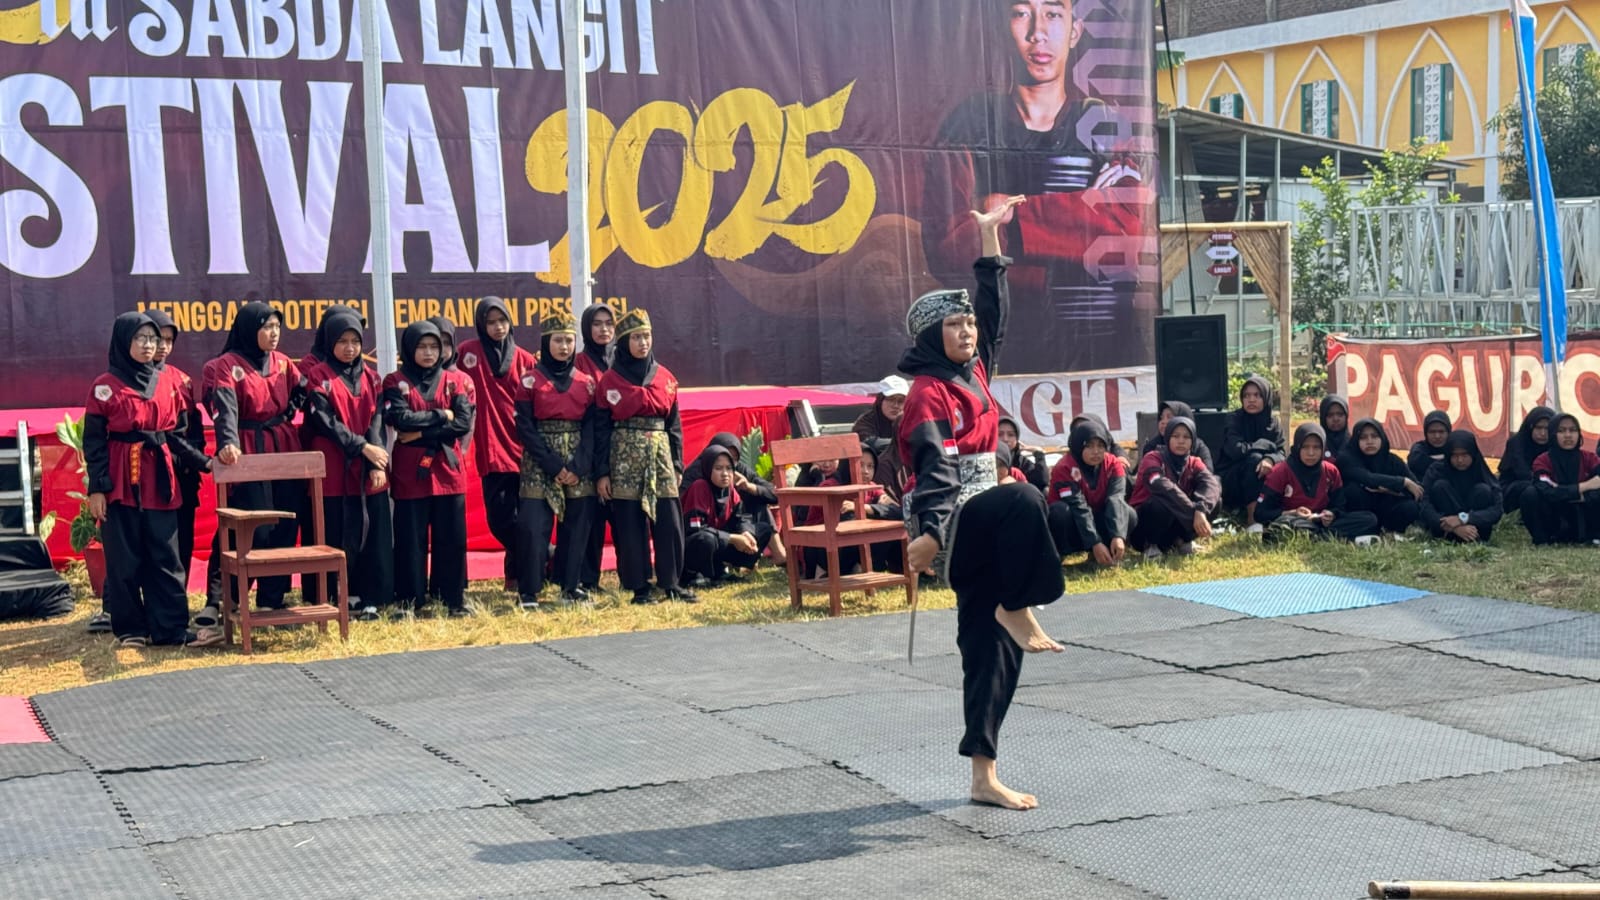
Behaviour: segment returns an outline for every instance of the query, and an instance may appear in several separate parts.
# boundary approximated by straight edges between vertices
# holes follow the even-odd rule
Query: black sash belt
[[[115,442],[139,445],[133,452],[137,454],[144,449],[150,449],[156,457],[156,479],[159,497],[164,504],[172,499],[172,482],[169,463],[170,454],[167,448],[168,431],[127,431],[109,433],[108,438]],[[138,496],[137,484],[133,495]]]
[[[241,420],[239,424],[241,429],[252,431],[255,436],[255,453],[270,452],[265,449],[266,439],[273,429],[288,422],[293,412],[286,412],[265,420]],[[273,452],[278,450],[276,435],[272,435],[272,444]]]

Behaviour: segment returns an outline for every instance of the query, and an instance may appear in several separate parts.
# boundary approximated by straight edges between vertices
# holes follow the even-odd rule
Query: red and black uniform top
[[[1130,503],[1137,509],[1159,494],[1177,493],[1188,503],[1208,515],[1216,509],[1221,499],[1221,483],[1194,452],[1180,458],[1163,450],[1152,450],[1141,459]]]
[[[266,352],[258,347],[258,332],[279,314],[266,304],[254,300],[238,310],[223,353],[208,362],[203,369],[199,398],[211,412],[218,447],[237,446],[245,454],[299,451],[301,442],[293,420],[303,402],[306,383],[298,366],[288,356],[275,350]]]
[[[163,389],[175,392],[181,410],[179,430],[187,443],[197,450],[204,452],[206,443],[204,425],[194,383],[184,370],[163,361],[153,364],[166,384]],[[184,458],[175,456],[177,480],[186,506],[197,506],[204,470],[187,464]],[[144,312],[161,331],[172,329],[174,339],[173,346],[168,348],[169,359],[179,333],[176,324],[167,313],[151,307]]]
[[[415,362],[416,349],[424,337],[440,338],[439,326],[425,320],[411,323],[402,336],[402,367],[383,380],[382,413],[384,423],[398,432],[402,439],[396,442],[391,455],[393,496],[397,501],[466,493],[467,486],[461,444],[472,432],[475,409],[473,383],[467,375],[437,365],[425,368]]]
[[[306,371],[308,400],[305,418],[309,449],[323,453],[327,462],[323,494],[329,497],[347,497],[381,493],[383,489],[373,489],[368,474],[374,468],[363,453],[368,444],[383,446],[384,435],[381,411],[381,381],[375,368],[359,357],[349,364],[341,363],[330,351]],[[334,308],[325,316],[319,328],[319,343],[332,347],[346,331],[362,332],[361,316],[353,310]]]
[[[626,361],[619,357],[598,382],[596,399],[597,407],[606,414],[597,420],[594,477],[609,477],[611,465],[612,432],[630,419],[663,419],[673,464],[680,477],[684,468],[682,427],[678,402],[678,381],[666,367],[655,363],[653,359],[639,360],[630,355]]]
[[[85,406],[84,431],[84,459],[90,494],[105,494],[107,502],[153,510],[176,510],[183,502],[177,484],[174,456],[198,471],[206,469],[207,456],[187,441],[182,431],[185,405],[173,380],[150,363],[135,363],[128,349],[142,326],[157,329],[153,319],[136,312],[119,315],[114,324],[109,355],[111,370],[93,380]]]
[[[1534,483],[1541,497],[1553,502],[1570,502],[1600,500],[1600,492],[1580,492],[1578,485],[1600,473],[1600,456],[1582,447],[1581,431],[1578,445],[1569,450],[1560,448],[1557,442],[1557,434],[1560,424],[1569,423],[1575,428],[1579,424],[1572,414],[1559,414],[1549,421],[1549,448],[1534,459],[1532,467]],[[1444,464],[1448,466],[1448,456]]]
[[[714,466],[719,458],[727,458],[731,467],[734,463],[731,449],[712,443],[703,451],[698,460],[702,477],[688,485],[683,498],[683,510],[686,534],[692,535],[702,531],[714,532],[719,538],[719,544],[725,544],[730,535],[751,532],[750,523],[743,510],[739,491],[733,487],[719,488],[711,480]]]
[[[1115,538],[1127,538],[1130,530],[1129,507],[1123,502],[1127,489],[1127,473],[1125,461],[1109,452],[1114,443],[1108,428],[1092,418],[1076,426],[1069,435],[1069,449],[1051,469],[1049,502],[1065,504],[1086,546],[1109,542]],[[1100,440],[1104,454],[1098,466],[1090,466],[1083,461],[1090,440]],[[1099,525],[1103,523],[1110,532],[1102,534]]]
[[[1300,460],[1300,449],[1309,437],[1322,437],[1322,427],[1314,423],[1303,423],[1296,430],[1287,459],[1276,464],[1266,477],[1257,502],[1256,518],[1258,522],[1271,522],[1288,510],[1305,508],[1316,514],[1331,509],[1336,515],[1345,512],[1343,478],[1337,466],[1323,457],[1313,465],[1307,465]]]
[[[490,312],[501,312],[508,324],[513,321],[509,307],[499,297],[485,297],[478,302],[475,312],[477,339],[464,342],[457,349],[457,368],[473,380],[476,404],[473,451],[479,475],[495,473],[514,473],[519,472],[523,447],[518,435],[516,417],[516,396],[524,376],[537,362],[534,354],[516,345],[514,331],[498,342],[489,339],[486,328]]]
[[[944,353],[941,314],[916,332],[915,343],[902,358],[899,369],[914,378],[897,428],[897,449],[910,474],[905,495],[914,534],[932,534],[942,545],[962,488],[964,468],[961,459],[982,455],[988,459],[968,466],[987,465],[990,479],[994,478],[1000,411],[989,391],[987,378],[994,365],[1003,339],[1009,299],[1005,276],[1008,259],[996,256],[979,259],[974,265],[978,293],[968,305],[962,296],[963,311],[975,314],[978,326],[978,343],[976,355],[964,365],[951,361]],[[937,300],[939,295],[928,295],[918,301]]]
[[[527,454],[547,477],[554,478],[564,469],[584,480],[593,477],[596,430],[603,415],[595,402],[597,387],[595,380],[581,370],[572,359],[564,363],[554,360],[546,351],[539,362],[522,374],[515,397],[517,434]],[[554,421],[577,423],[581,434],[572,454],[564,456],[553,448],[540,429],[539,423]]]

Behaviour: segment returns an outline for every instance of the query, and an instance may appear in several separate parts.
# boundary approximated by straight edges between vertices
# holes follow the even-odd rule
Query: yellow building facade
[[[1514,36],[1506,0],[1396,0],[1385,3],[1202,34],[1172,42],[1172,49],[1184,52],[1187,62],[1176,71],[1176,96],[1170,79],[1158,79],[1162,103],[1208,109],[1256,123],[1380,148],[1403,148],[1415,137],[1448,146],[1448,157],[1469,166],[1459,177],[1464,199],[1499,199],[1499,141],[1487,122],[1518,96]],[[1535,79],[1541,85],[1550,67],[1600,49],[1600,0],[1533,1],[1539,41]],[[1205,0],[1191,0],[1193,14],[1204,15]]]

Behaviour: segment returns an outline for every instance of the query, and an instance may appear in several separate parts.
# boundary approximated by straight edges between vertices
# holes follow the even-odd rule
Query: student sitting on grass
[[[1582,448],[1582,433],[1577,419],[1569,413],[1553,418],[1550,426],[1553,434],[1550,448],[1535,460],[1532,468],[1536,480],[1533,487],[1523,493],[1521,500],[1522,519],[1535,545],[1585,543],[1600,538],[1600,476],[1600,457]]]
[[[1450,433],[1445,445],[1446,459],[1431,466],[1427,474],[1421,515],[1423,523],[1435,537],[1446,537],[1462,543],[1489,542],[1494,527],[1503,516],[1501,489],[1488,467],[1472,433],[1463,429]]]
[[[1221,502],[1221,483],[1193,450],[1198,443],[1193,420],[1179,415],[1167,422],[1165,442],[1141,459],[1131,502],[1136,513],[1137,523],[1132,533],[1132,544],[1149,558],[1157,558],[1168,550],[1187,556],[1195,551],[1194,540],[1211,537],[1210,515]]]
[[[1453,427],[1448,415],[1442,411],[1435,410],[1428,413],[1424,419],[1424,440],[1414,443],[1408,453],[1406,462],[1414,480],[1420,482],[1424,480],[1430,466],[1434,463],[1444,461],[1445,457],[1444,445]]]
[[[1069,449],[1051,470],[1048,521],[1059,556],[1088,551],[1099,566],[1112,566],[1122,563],[1130,535],[1137,522],[1137,516],[1127,502],[1126,467],[1122,459],[1112,455],[1109,448],[1114,445],[1109,432],[1101,423],[1089,420],[1075,427],[1069,436]]]
[[[1366,510],[1377,516],[1381,529],[1399,534],[1418,522],[1424,493],[1423,485],[1411,477],[1407,464],[1392,452],[1386,432],[1376,419],[1366,418],[1356,422],[1351,439],[1337,458],[1337,465],[1346,486],[1345,493],[1347,507],[1352,510]]]
[[[1324,434],[1320,425],[1308,422],[1297,427],[1287,460],[1277,464],[1267,475],[1256,503],[1255,514],[1257,521],[1265,526],[1264,540],[1271,544],[1301,533],[1319,541],[1334,538],[1352,540],[1357,537],[1377,534],[1379,526],[1377,516],[1365,510],[1353,511],[1347,509],[1342,479],[1337,466],[1323,458]]]

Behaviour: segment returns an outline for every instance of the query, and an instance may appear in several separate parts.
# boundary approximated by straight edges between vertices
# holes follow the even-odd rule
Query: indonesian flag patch
[[[945,439],[942,444],[943,453],[947,456],[954,457],[959,455],[959,450],[956,439]]]
[[[1059,489],[1058,498],[1064,499],[1072,496],[1074,492],[1072,485],[1064,485]]]
[[[113,389],[108,385],[102,384],[96,386],[94,390],[94,397],[101,402],[106,402],[110,400],[113,394]]]

